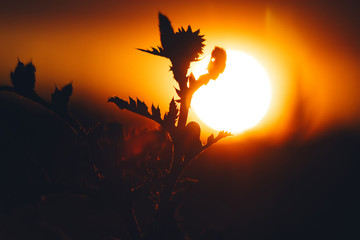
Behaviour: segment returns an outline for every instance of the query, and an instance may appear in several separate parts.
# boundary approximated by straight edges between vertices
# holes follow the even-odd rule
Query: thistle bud
[[[226,52],[223,48],[217,47],[215,47],[211,54],[211,58],[209,63],[208,66],[208,71],[211,77],[211,79],[216,79],[219,75],[220,74],[224,72],[226,65],[226,61],[227,57]]]
[[[18,64],[14,72],[11,72],[10,77],[15,89],[21,93],[26,95],[26,94],[35,92],[34,91],[35,85],[35,74],[36,70],[34,65],[31,62],[26,65],[25,65],[19,60],[18,59]]]

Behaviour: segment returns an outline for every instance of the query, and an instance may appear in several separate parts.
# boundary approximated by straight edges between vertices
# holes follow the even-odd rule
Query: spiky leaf
[[[224,131],[220,131],[215,139],[215,143],[216,142],[223,138],[230,136],[231,136],[233,135],[229,132]]]
[[[117,97],[110,97],[108,100],[108,102],[112,102],[116,104],[121,110],[125,109],[130,110],[129,107],[129,106],[128,102],[124,100]]]
[[[152,116],[155,121],[160,122],[162,121],[161,117],[161,113],[159,107],[159,105],[156,109],[154,105],[152,105]]]
[[[174,38],[174,31],[170,21],[166,16],[160,13],[159,14],[159,22],[160,38],[162,46],[165,49],[167,49],[172,46]]]
[[[207,145],[210,145],[214,143],[215,141],[214,135],[212,133],[207,139]]]
[[[25,95],[34,91],[36,79],[35,81],[35,74],[36,70],[34,65],[31,62],[25,65],[19,59],[18,62],[16,69],[15,67],[15,71],[10,73],[10,75],[11,81],[15,89],[19,92]]]
[[[213,134],[209,136],[207,140],[207,144],[203,147],[203,151],[204,150],[209,147],[213,144],[217,142],[221,139],[229,136],[231,136],[233,135],[229,132],[224,131],[220,131],[215,139]]]
[[[68,109],[68,105],[71,94],[72,96],[73,90],[72,83],[69,84],[65,86],[60,90],[56,87],[54,93],[52,93],[51,98],[51,105],[53,109],[57,111],[66,112]]]
[[[142,101],[140,101],[137,97],[136,101],[130,97],[129,98],[129,102],[126,101],[117,97],[110,97],[107,102],[112,102],[116,104],[121,110],[125,109],[130,111],[132,112],[148,118],[160,124],[163,124],[163,120],[161,119],[161,115],[159,107],[155,108],[152,104],[152,114],[149,113],[147,105]]]
[[[164,117],[164,124],[166,127],[170,127],[170,128],[175,126],[176,120],[177,120],[179,111],[175,102],[174,98],[173,98],[170,103],[169,106],[169,112],[166,113]]]
[[[149,112],[148,113],[148,108],[146,104],[145,103],[141,101],[137,98],[137,109],[140,113],[144,114],[148,114]]]
[[[149,53],[155,55],[163,57],[168,57],[165,54],[164,49],[162,47],[154,48],[152,46],[152,50],[144,49],[137,48],[137,50],[139,50],[143,52]]]
[[[135,100],[130,97],[129,98],[129,108],[132,110],[136,110],[136,104]]]

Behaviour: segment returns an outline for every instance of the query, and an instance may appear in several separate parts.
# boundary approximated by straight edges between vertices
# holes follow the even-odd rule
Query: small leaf
[[[137,111],[138,111],[144,115],[149,114],[148,112],[148,108],[146,104],[145,103],[141,101],[137,98]]]
[[[232,135],[230,132],[220,131],[215,139],[213,134],[209,136],[207,140],[207,144],[204,146],[202,150],[204,150],[221,139],[229,136],[233,136]]]
[[[156,109],[154,105],[152,105],[152,118],[156,121],[158,122],[163,120],[161,118],[161,113],[159,107],[159,105]]]
[[[215,141],[214,136],[212,133],[207,139],[207,145],[213,144]]]
[[[215,137],[215,142],[216,142],[223,138],[230,136],[231,136],[233,135],[229,132],[224,131],[220,131],[216,138]]]
[[[73,92],[73,88],[72,83],[65,85],[62,89],[61,91],[67,96],[69,97],[71,96]]]
[[[35,83],[36,79],[35,78],[35,74],[36,70],[34,65],[31,62],[25,65],[19,59],[18,62],[16,69],[15,67],[15,71],[10,73],[10,75],[11,81],[15,89],[22,94],[25,94],[33,92],[35,87]]]
[[[130,97],[129,98],[129,106],[130,104],[129,108],[133,110],[136,110],[136,104],[135,100]]]
[[[169,105],[169,112],[165,114],[164,118],[164,122],[165,126],[170,127],[174,127],[177,119],[178,117],[178,111],[175,100],[173,98]]]
[[[164,57],[166,57],[167,59],[167,57],[163,48],[162,47],[158,47],[158,49],[154,48],[151,49],[153,50],[143,49],[137,48],[137,50],[148,53],[159,56]]]
[[[174,100],[174,98],[172,98],[172,100],[169,105],[169,115],[175,116],[179,113],[178,112],[177,106]]]
[[[124,100],[117,97],[110,97],[108,100],[108,102],[112,102],[114,103],[122,110],[129,105],[128,104],[125,100]]]
[[[160,39],[163,48],[166,49],[167,49],[172,46],[173,42],[174,35],[174,31],[170,21],[166,16],[160,13],[159,12],[158,18],[159,16],[159,21]]]
[[[54,93],[52,93],[51,98],[51,105],[52,109],[56,111],[59,115],[59,113],[63,113],[63,114],[68,112],[68,107],[70,96],[72,95],[73,91],[72,83],[65,85],[60,91],[56,86]]]

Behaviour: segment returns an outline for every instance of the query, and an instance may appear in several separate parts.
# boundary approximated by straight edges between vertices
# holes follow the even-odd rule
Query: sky
[[[272,82],[273,90],[273,99],[268,114],[258,127],[259,132],[280,132],[286,134],[302,131],[311,134],[324,131],[335,126],[352,127],[360,127],[360,99],[357,94],[360,87],[360,59],[359,4],[355,1],[216,1],[140,1],[72,1],[68,0],[58,1],[41,0],[29,1],[15,1],[1,0],[0,5],[0,85],[10,85],[9,72],[15,68],[18,58],[24,62],[32,61],[37,69],[37,92],[48,100],[55,86],[59,87],[72,82],[74,87],[72,104],[88,111],[98,112],[98,118],[112,119],[123,115],[113,106],[106,102],[107,98],[114,95],[124,98],[130,97],[138,97],[149,104],[158,104],[163,110],[167,109],[168,103],[175,94],[175,83],[169,70],[170,61],[141,52],[135,48],[145,48],[160,45],[157,16],[159,11],[168,16],[174,28],[190,25],[205,35],[206,42],[205,53],[209,54],[215,46],[243,51],[255,57],[266,69]],[[190,112],[190,120],[197,117]]]

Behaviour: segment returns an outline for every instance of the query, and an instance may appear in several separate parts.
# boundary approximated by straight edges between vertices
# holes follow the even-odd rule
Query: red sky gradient
[[[89,109],[102,109],[110,119],[120,112],[113,106],[106,103],[107,97],[115,95],[124,98],[128,96],[138,97],[150,105],[159,103],[164,112],[174,93],[175,84],[169,71],[170,62],[166,59],[149,55],[136,50],[136,48],[146,48],[160,44],[157,14],[160,11],[168,16],[175,28],[190,25],[195,29],[200,29],[206,40],[205,52],[209,53],[214,46],[236,49],[252,55],[259,60],[268,72],[273,84],[273,101],[268,115],[257,129],[264,132],[309,132],[325,130],[332,126],[360,126],[360,100],[358,96],[360,87],[360,41],[358,5],[355,1],[291,1],[234,1],[182,1],[178,3],[167,1],[47,1],[43,0],[29,1],[6,1],[0,2],[0,84],[10,84],[9,73],[16,65],[18,56],[24,63],[32,60],[37,69],[37,90],[42,97],[49,98],[55,84],[59,87],[73,81],[74,89],[73,102],[81,102]]]

